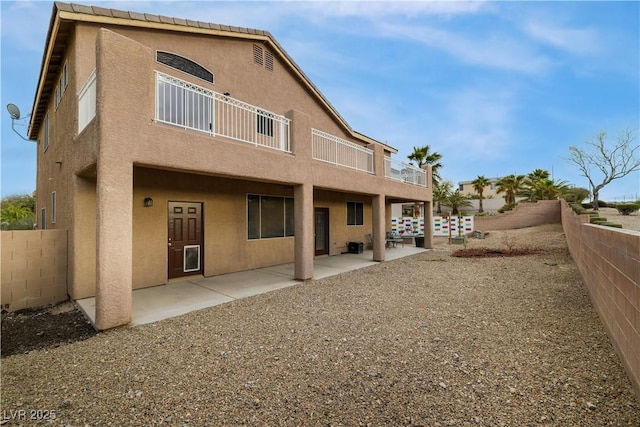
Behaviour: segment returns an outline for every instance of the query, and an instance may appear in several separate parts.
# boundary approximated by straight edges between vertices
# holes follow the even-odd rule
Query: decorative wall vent
[[[267,50],[263,49],[262,47],[257,45],[253,45],[254,63],[260,66],[264,66],[267,70],[272,71],[274,70],[274,57],[272,53]]]
[[[181,56],[172,53],[161,51],[157,51],[157,62],[204,80],[213,84],[214,82],[214,74],[202,66],[191,60]]]

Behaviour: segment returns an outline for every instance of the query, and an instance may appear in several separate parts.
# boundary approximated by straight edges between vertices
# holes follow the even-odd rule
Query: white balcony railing
[[[222,94],[201,87],[156,71],[156,121],[212,135],[218,135],[239,141],[271,148],[290,153],[289,119]]]
[[[427,175],[425,170],[404,162],[393,159],[389,157],[385,157],[384,161],[385,169],[385,177],[407,183],[427,187]]]
[[[363,147],[351,142],[330,134],[320,131],[316,129],[312,129],[312,136],[313,158],[319,160],[341,166],[346,167],[373,174],[374,172],[374,155],[373,150]]]

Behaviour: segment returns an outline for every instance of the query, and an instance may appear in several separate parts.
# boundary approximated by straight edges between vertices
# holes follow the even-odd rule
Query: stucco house
[[[28,135],[37,142],[37,199],[38,227],[68,229],[68,291],[72,300],[96,296],[96,327],[102,330],[131,322],[132,289],[162,285],[189,275],[209,276],[293,262],[296,280],[312,279],[314,257],[345,253],[349,241],[365,241],[370,233],[373,237],[373,260],[383,261],[392,203],[425,203],[425,212],[431,212],[432,194],[429,172],[392,159],[396,149],[353,130],[268,32],[154,15],[56,2],[53,7]]]

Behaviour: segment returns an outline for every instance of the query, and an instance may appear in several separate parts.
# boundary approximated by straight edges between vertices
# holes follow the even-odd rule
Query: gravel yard
[[[55,411],[55,423],[9,420],[6,425],[118,426],[193,425],[289,425],[560,426],[640,426],[640,407],[627,376],[606,335],[568,252],[560,224],[491,233],[484,240],[471,239],[468,247],[525,248],[542,250],[535,255],[473,259],[450,257],[451,251],[460,248],[439,240],[437,249],[364,269],[233,302],[148,325],[114,330],[81,341],[2,358],[2,403],[5,419],[20,410],[42,418],[47,411]]]

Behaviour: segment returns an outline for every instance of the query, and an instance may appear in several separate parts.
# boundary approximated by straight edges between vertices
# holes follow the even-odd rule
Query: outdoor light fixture
[[[153,205],[153,199],[149,197],[145,197],[147,198],[144,198],[144,207],[152,207]]]
[[[7,109],[9,113],[12,120],[12,130],[25,141],[31,141],[23,136],[16,130],[14,126],[16,120],[22,120],[27,118],[30,117],[30,113],[27,117],[21,118],[21,114],[20,109],[14,104],[10,103],[8,104],[7,105]]]

